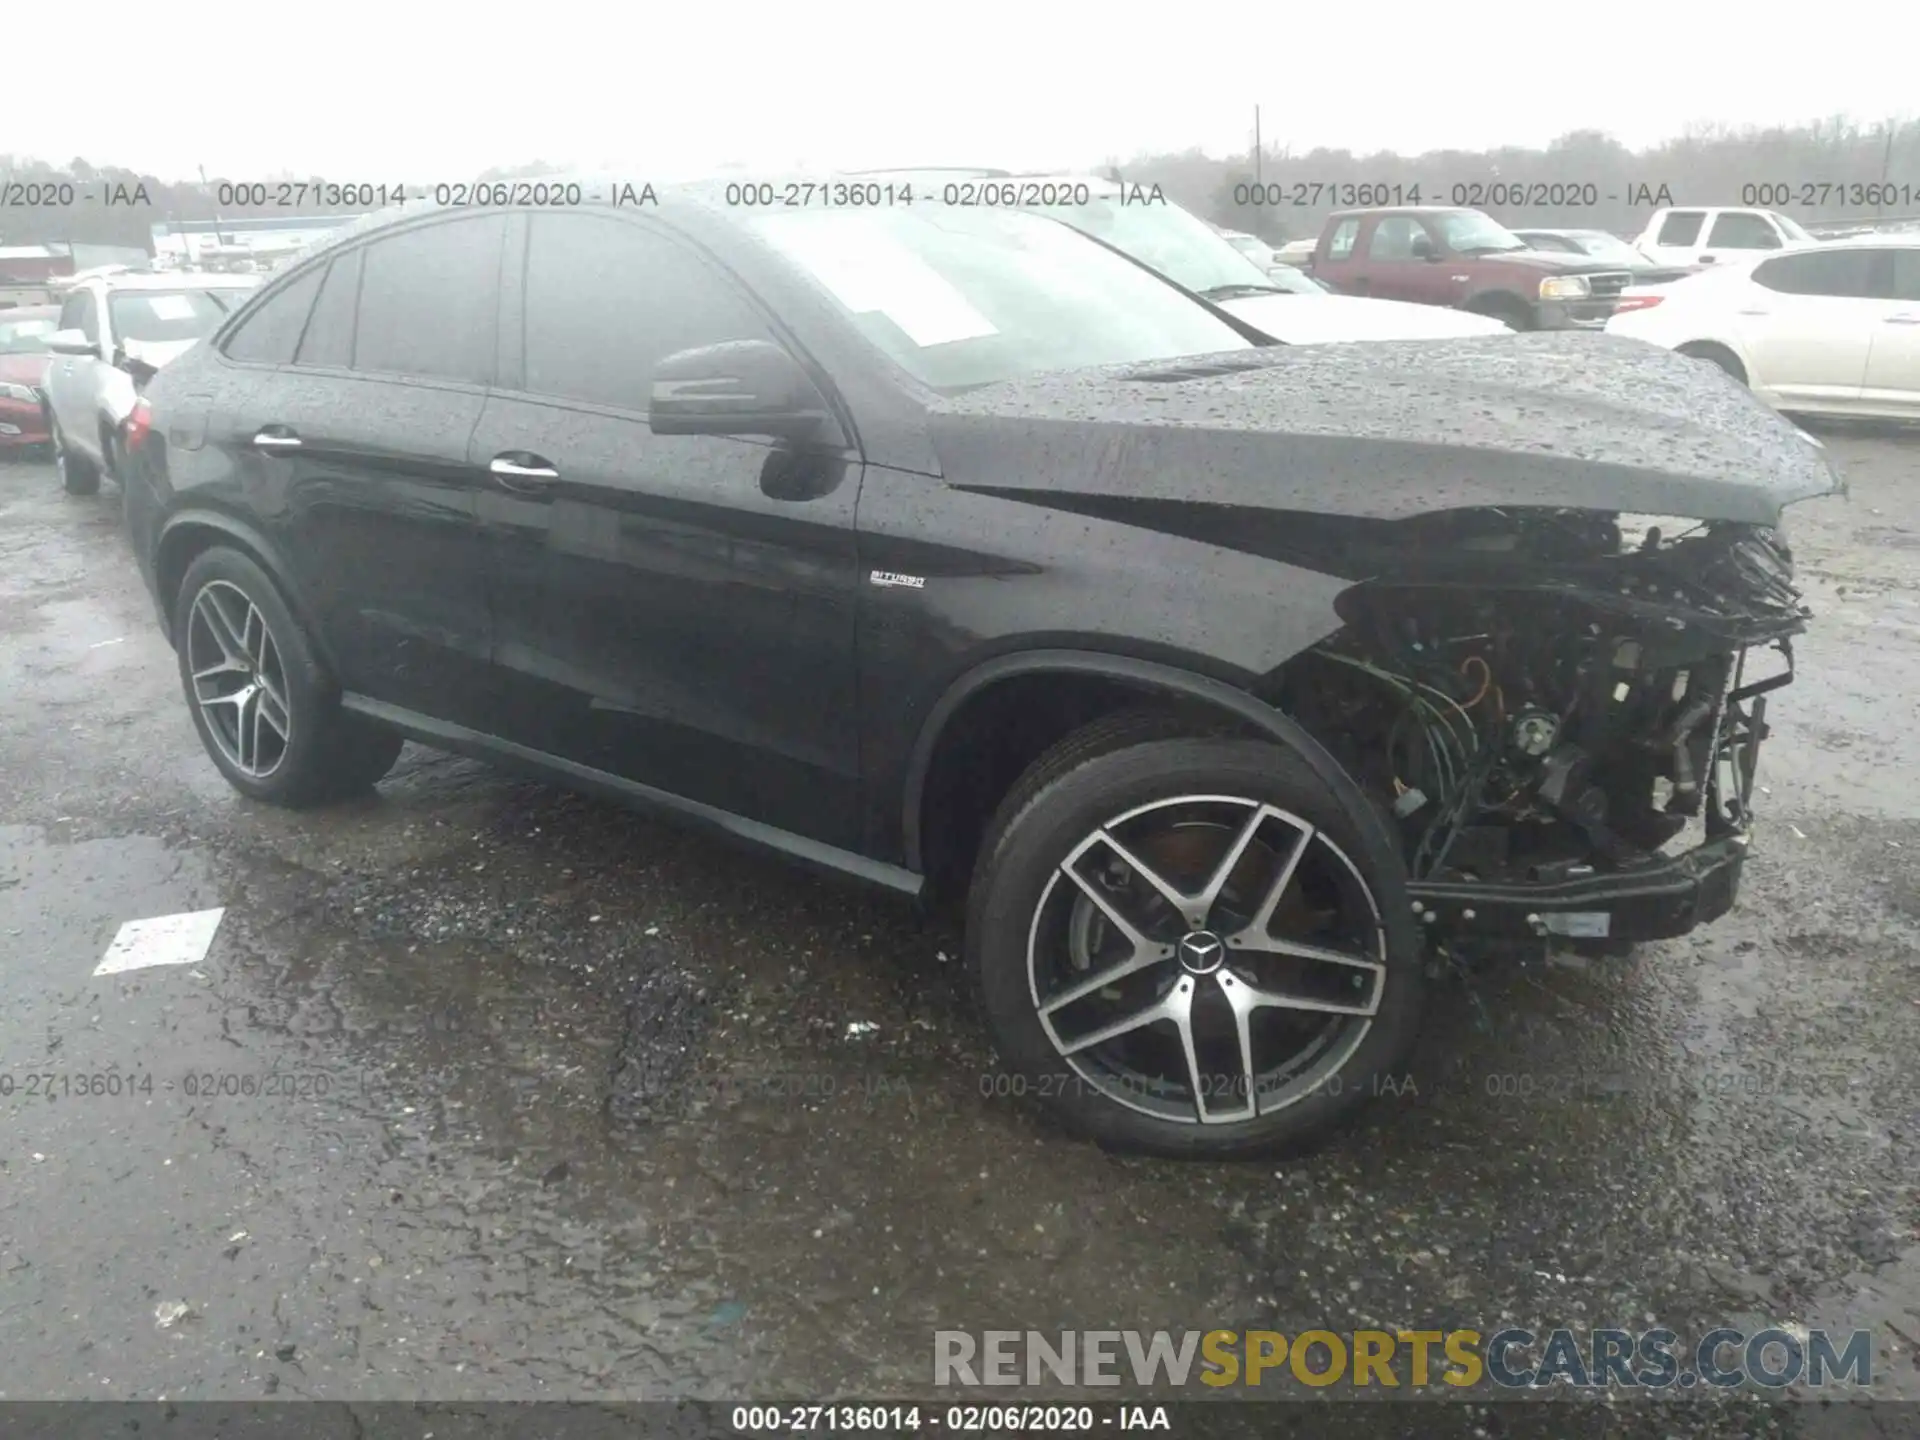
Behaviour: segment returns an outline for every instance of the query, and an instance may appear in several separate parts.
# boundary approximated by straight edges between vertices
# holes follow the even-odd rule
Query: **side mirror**
[[[48,349],[53,353],[74,356],[97,356],[98,350],[96,342],[89,340],[80,329],[68,329],[55,332],[46,338]]]
[[[831,418],[826,402],[800,363],[782,347],[764,340],[730,342],[680,351],[666,356],[654,370],[649,401],[649,427],[660,435],[760,435],[793,440],[807,439],[828,426]]]
[[[1433,261],[1439,258],[1432,241],[1426,234],[1420,234],[1412,238],[1411,245],[1411,253],[1414,259]]]

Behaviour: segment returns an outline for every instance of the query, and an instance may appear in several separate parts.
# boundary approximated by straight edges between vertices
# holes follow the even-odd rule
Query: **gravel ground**
[[[955,981],[957,936],[894,902],[600,803],[411,747],[377,797],[313,816],[277,813],[234,797],[200,751],[118,523],[117,495],[68,500],[41,465],[0,465],[0,1070],[15,1086],[0,1108],[0,1395],[10,1398],[630,1399],[930,1394],[933,1329],[1479,1327],[1820,1324],[1876,1330],[1876,1395],[1920,1400],[1920,1078],[1920,760],[1907,735],[1920,708],[1920,436],[1828,429],[1854,493],[1796,509],[1792,537],[1817,616],[1761,763],[1763,824],[1739,909],[1709,931],[1617,960],[1508,966],[1440,986],[1408,1084],[1320,1156],[1288,1165],[1193,1166],[1113,1157],[1061,1136],[1022,1102],[993,1095],[993,1067]],[[1693,1396],[1682,1403],[1602,1407],[1608,1435],[1915,1433],[1920,1417]],[[227,914],[205,963],[94,979],[92,969],[123,920],[219,905]],[[1448,1406],[1459,1433],[1514,1434],[1513,1406]],[[74,1082],[108,1070],[153,1081],[134,1095],[75,1094]],[[29,1075],[65,1076],[55,1100],[25,1095]]]

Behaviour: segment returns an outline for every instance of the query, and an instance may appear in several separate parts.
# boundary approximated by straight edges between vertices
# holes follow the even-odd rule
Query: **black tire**
[[[53,432],[53,462],[64,492],[74,496],[91,496],[98,492],[100,481],[99,469],[91,461],[75,453],[69,448],[57,427]]]
[[[1535,329],[1533,311],[1523,302],[1513,297],[1496,296],[1470,302],[1465,308],[1471,312],[1501,321],[1516,331],[1525,332]]]
[[[1743,386],[1749,385],[1749,378],[1742,364],[1732,352],[1717,344],[1703,342],[1679,346],[1677,353],[1712,364]]]
[[[1220,733],[1197,733],[1193,724],[1170,717],[1128,715],[1101,721],[1069,737],[1035,763],[1002,804],[983,843],[969,898],[966,940],[969,973],[1009,1083],[1001,1089],[1041,1098],[1067,1126],[1111,1148],[1182,1158],[1228,1159],[1304,1151],[1349,1120],[1369,1096],[1399,1090],[1400,1071],[1415,1040],[1424,1002],[1424,952],[1407,896],[1404,865],[1379,827],[1364,833],[1305,759],[1273,743]],[[1121,815],[1184,796],[1234,796],[1273,807],[1313,826],[1331,874],[1342,862],[1372,902],[1372,932],[1381,962],[1372,1018],[1327,1017],[1338,1038],[1321,1042],[1324,1072],[1302,1071],[1297,1094],[1251,1118],[1204,1124],[1124,1103],[1103,1083],[1063,1057],[1039,1016],[1028,939],[1048,929],[1051,906],[1082,903],[1071,881],[1055,879],[1078,845]],[[1178,987],[1189,973],[1178,958],[1142,969],[1140,983]],[[1235,965],[1216,963],[1213,982],[1225,992],[1252,956],[1227,950]],[[1204,1094],[1201,1067],[1194,1065],[1189,1094]],[[1285,1009],[1286,1023],[1317,1024]]]
[[[338,686],[317,657],[308,636],[268,574],[247,554],[216,546],[203,552],[190,563],[174,600],[173,628],[183,689],[196,729],[210,757],[235,789],[254,799],[294,809],[362,794],[390,770],[404,743],[402,738],[341,709]],[[274,763],[250,770],[228,751],[229,740],[196,696],[195,668],[211,657],[204,644],[212,638],[204,623],[196,624],[194,606],[206,594],[231,608],[243,601],[257,610],[280,675],[275,691],[283,691],[287,735],[269,753]],[[266,660],[239,679],[256,684],[268,671]],[[255,760],[263,753],[256,725]]]

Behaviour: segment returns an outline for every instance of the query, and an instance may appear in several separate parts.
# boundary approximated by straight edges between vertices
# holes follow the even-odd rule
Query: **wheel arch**
[[[1461,301],[1458,308],[1471,313],[1502,318],[1508,315],[1518,315],[1531,324],[1535,313],[1533,305],[1519,292],[1504,288],[1489,288],[1474,292]]]
[[[982,661],[951,682],[927,714],[912,746],[905,769],[900,824],[906,867],[925,874],[929,851],[927,818],[937,761],[975,706],[1015,682],[1053,677],[1106,686],[1136,695],[1146,702],[1178,705],[1232,722],[1301,756],[1325,785],[1366,841],[1376,863],[1389,856],[1398,864],[1398,853],[1376,810],[1336,758],[1297,721],[1239,684],[1163,662],[1091,650],[1048,648],[1011,652]]]
[[[334,661],[325,649],[324,640],[295,585],[291,583],[291,571],[277,547],[259,529],[244,520],[221,511],[197,507],[173,514],[162,524],[153,548],[154,582],[169,643],[178,643],[173,631],[173,614],[181,583],[196,556],[222,543],[245,553],[266,572],[309,637],[310,642],[331,670]]]

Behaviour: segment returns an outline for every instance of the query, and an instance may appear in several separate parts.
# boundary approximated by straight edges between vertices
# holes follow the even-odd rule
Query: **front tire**
[[[89,459],[72,452],[60,431],[56,427],[53,431],[54,466],[64,492],[74,496],[91,496],[98,492],[100,481],[100,471]]]
[[[1423,1007],[1424,964],[1399,857],[1377,837],[1366,837],[1303,758],[1272,743],[1226,736],[1167,735],[1165,721],[1100,723],[1042,756],[1001,808],[983,846],[969,902],[968,962],[1012,1091],[1042,1098],[1068,1126],[1114,1148],[1178,1157],[1233,1158],[1304,1150],[1345,1122],[1407,1059]]]
[[[374,727],[340,708],[338,689],[272,580],[249,555],[217,546],[202,553],[188,567],[175,600],[173,623],[182,685],[202,744],[230,784],[248,797],[286,807],[304,807],[364,792],[390,770],[402,747],[401,736]]]

